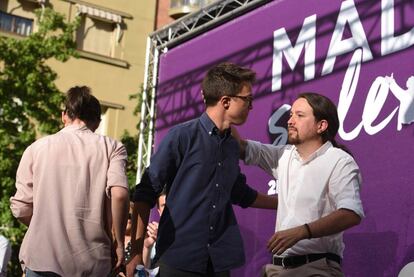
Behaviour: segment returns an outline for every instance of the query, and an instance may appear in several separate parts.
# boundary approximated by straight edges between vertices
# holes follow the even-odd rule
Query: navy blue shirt
[[[173,127],[162,141],[157,151],[152,157],[150,166],[146,170],[140,183],[135,187],[134,202],[145,202],[154,207],[157,196],[165,186],[167,191],[166,206],[160,219],[156,249],[156,258],[167,265],[181,270],[205,273],[209,256],[216,272],[229,270],[244,264],[244,249],[238,225],[233,211],[232,204],[236,204],[244,208],[250,206],[257,197],[257,192],[247,185],[245,176],[240,172],[239,164],[239,147],[237,142],[232,136],[229,129],[221,135],[217,128],[207,114],[203,113],[201,117]]]

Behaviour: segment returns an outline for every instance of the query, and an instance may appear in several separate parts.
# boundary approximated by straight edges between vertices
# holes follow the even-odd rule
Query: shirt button
[[[215,209],[216,207],[216,205],[212,205],[212,208]]]
[[[220,162],[218,162],[218,166],[221,166],[223,164]]]
[[[217,187],[219,187],[219,184],[217,183],[214,185]]]
[[[210,226],[210,230],[213,230],[213,226]]]
[[[210,244],[208,242],[207,247],[210,247]]]

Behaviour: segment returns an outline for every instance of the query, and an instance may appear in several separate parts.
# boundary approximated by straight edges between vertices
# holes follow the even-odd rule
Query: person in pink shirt
[[[70,88],[67,94],[62,119],[65,127],[55,134],[41,138],[27,148],[22,156],[16,175],[16,193],[11,199],[11,209],[14,216],[28,227],[20,249],[19,258],[27,277],[36,276],[106,276],[120,267],[124,259],[124,238],[129,204],[127,179],[125,169],[127,155],[125,147],[117,141],[94,133],[100,122],[101,109],[99,101],[91,94],[89,87],[76,87]],[[115,246],[111,243],[111,227],[115,232]],[[115,254],[116,262],[112,264],[112,250]]]

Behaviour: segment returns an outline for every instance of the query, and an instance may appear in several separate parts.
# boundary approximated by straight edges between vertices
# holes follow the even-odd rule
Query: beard
[[[297,145],[301,143],[301,138],[300,140],[298,132],[297,130],[293,128],[289,128],[288,133],[288,144]]]

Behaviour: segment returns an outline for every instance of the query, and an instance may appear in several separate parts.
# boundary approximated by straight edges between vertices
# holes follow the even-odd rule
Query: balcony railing
[[[218,0],[171,0],[170,4],[169,15],[174,18],[176,19],[181,17],[189,13],[196,11],[213,2]]]

